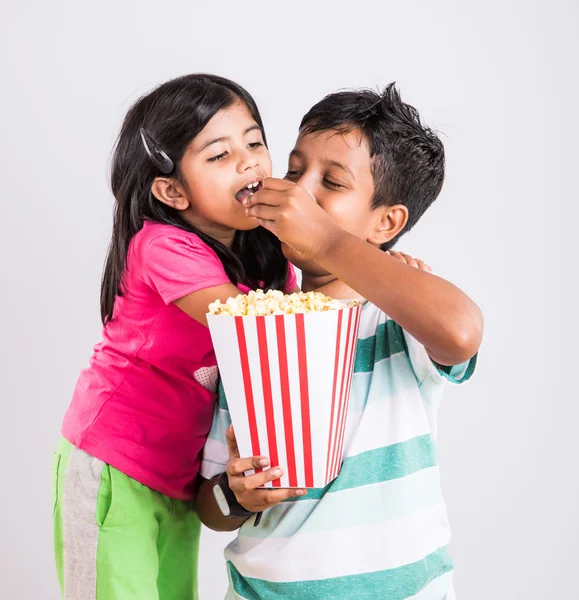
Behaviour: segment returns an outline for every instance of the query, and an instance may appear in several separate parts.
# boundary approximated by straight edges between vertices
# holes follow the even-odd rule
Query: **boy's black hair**
[[[401,233],[392,240],[382,245],[383,251],[391,248],[400,237],[414,226],[439,194],[444,180],[445,157],[442,142],[432,130],[422,124],[417,110],[402,101],[395,84],[391,83],[380,93],[367,89],[337,92],[327,96],[311,108],[300,123],[300,134],[309,134],[332,130],[343,133],[359,130],[369,144],[375,190],[371,202],[372,208],[388,205],[402,204],[408,208],[408,221]]]
[[[138,100],[129,110],[122,125],[112,158],[111,187],[116,200],[114,209],[113,230],[101,284],[101,318],[104,324],[112,319],[116,296],[125,292],[123,282],[130,242],[146,220],[170,225],[195,234],[216,253],[233,284],[243,283],[254,288],[284,289],[287,276],[287,261],[283,255],[280,242],[273,234],[260,227],[254,230],[237,232],[231,249],[199,230],[183,218],[181,212],[158,201],[151,192],[151,186],[155,178],[162,173],[148,155],[141,133],[143,128],[172,161],[174,177],[182,181],[180,162],[189,144],[218,112],[239,101],[243,103],[262,130],[264,143],[267,143],[260,114],[254,99],[245,89],[230,80],[210,74],[189,74],[164,83]]]

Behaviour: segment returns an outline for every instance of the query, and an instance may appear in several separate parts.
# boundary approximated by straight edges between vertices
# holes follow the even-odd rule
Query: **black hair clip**
[[[155,166],[164,174],[168,175],[174,170],[174,163],[169,157],[159,146],[151,136],[147,132],[144,128],[140,128],[140,133],[144,148],[147,154]]]

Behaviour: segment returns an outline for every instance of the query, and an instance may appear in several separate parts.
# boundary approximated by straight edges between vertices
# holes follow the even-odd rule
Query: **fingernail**
[[[265,458],[263,458],[259,460],[259,465],[263,467],[269,465],[269,460]]]
[[[272,469],[271,474],[273,478],[279,478],[282,474],[282,470],[279,468],[274,468],[276,469]]]
[[[303,489],[300,489],[296,491],[296,495],[298,496],[302,496],[306,495],[307,491]]]

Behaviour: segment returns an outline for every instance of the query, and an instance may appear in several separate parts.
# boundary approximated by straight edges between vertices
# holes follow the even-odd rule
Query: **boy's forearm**
[[[348,232],[339,230],[316,259],[319,264],[382,310],[426,347],[430,357],[441,365],[454,365],[462,363],[476,354],[481,343],[483,326],[482,313],[476,304],[458,288],[445,280],[436,276],[408,266]]]
[[[196,507],[199,518],[204,525],[213,530],[222,532],[229,531],[235,531],[244,523],[246,519],[240,519],[225,517],[219,508],[213,494],[213,487],[217,482],[220,476],[217,476],[210,480],[204,480],[198,491]]]

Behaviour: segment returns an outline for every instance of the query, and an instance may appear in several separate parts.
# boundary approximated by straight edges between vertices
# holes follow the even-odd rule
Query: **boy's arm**
[[[246,519],[239,519],[231,517],[225,517],[218,506],[213,493],[213,488],[221,476],[217,476],[209,480],[203,479],[198,491],[196,506],[197,513],[202,523],[206,526],[215,531],[223,532],[226,531],[233,531],[239,528],[244,523]]]
[[[326,277],[311,277],[304,273],[302,283],[302,289],[304,292],[313,291],[321,293],[336,299],[345,300],[354,300],[365,301],[364,297],[343,282],[332,275],[328,283],[323,282],[329,279]],[[408,265],[430,273],[432,273],[431,267],[418,258],[414,258],[404,253],[395,251],[386,251],[387,254],[394,257]]]
[[[306,258],[314,261],[377,306],[404,329],[425,346],[430,357],[439,364],[449,366],[461,364],[476,354],[481,343],[483,326],[482,313],[476,304],[458,288],[447,281],[430,273],[411,267],[339,227],[331,217],[321,209],[307,191],[295,184],[285,181],[275,189],[262,190],[246,201],[248,215],[255,217],[259,224],[273,232],[278,238]]]
[[[283,474],[281,468],[276,467],[248,476],[244,476],[246,471],[265,468],[270,464],[266,456],[260,456],[248,458],[240,458],[236,440],[232,425],[226,431],[227,444],[230,457],[226,467],[230,489],[234,492],[237,500],[242,507],[251,512],[261,512],[286,499],[305,495],[306,490],[294,489],[281,489],[261,488],[268,482],[278,478]],[[199,517],[203,524],[216,531],[233,531],[237,529],[245,522],[244,518],[239,519],[224,516],[218,506],[212,490],[220,475],[209,479],[204,479],[199,489],[196,506]]]

